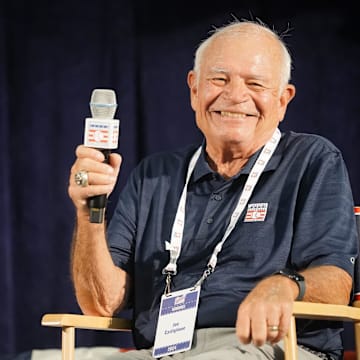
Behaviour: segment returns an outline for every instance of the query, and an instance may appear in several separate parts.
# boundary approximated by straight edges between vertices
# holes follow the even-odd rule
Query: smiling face
[[[283,51],[277,39],[267,32],[256,27],[256,31],[239,31],[225,32],[215,37],[203,51],[198,72],[190,71],[188,77],[188,82],[191,92],[191,104],[196,114],[196,122],[206,139],[208,151],[224,151],[224,149],[240,149],[252,154],[266,143],[284,116],[287,105],[295,93],[295,88],[291,85],[282,83],[282,67],[284,66]],[[253,25],[249,25],[251,30]]]

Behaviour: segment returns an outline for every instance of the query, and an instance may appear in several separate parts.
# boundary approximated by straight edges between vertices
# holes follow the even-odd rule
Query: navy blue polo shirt
[[[289,132],[283,135],[278,146],[258,182],[248,204],[218,256],[218,262],[215,270],[202,285],[196,328],[219,327],[235,327],[238,305],[260,280],[278,270],[288,267],[300,270],[310,266],[335,265],[353,275],[354,259],[357,255],[357,238],[352,195],[347,172],[341,153],[331,142],[319,136]],[[114,263],[129,273],[133,281],[131,303],[134,313],[134,340],[137,348],[147,348],[153,345],[160,300],[165,288],[165,276],[161,273],[169,260],[169,253],[165,249],[165,242],[169,240],[181,193],[183,189],[189,161],[198,146],[191,146],[177,151],[154,154],[144,159],[134,170],[120,195],[119,200],[108,229],[108,244]],[[195,167],[188,186],[183,242],[178,264],[178,274],[172,278],[172,291],[188,288],[195,284],[203,272],[216,244],[221,240],[244,186],[251,168],[260,152],[254,154],[240,173],[230,179],[225,179],[211,169],[206,161],[203,146],[203,151]],[[342,346],[340,336],[341,324],[332,322],[316,322],[301,320],[298,324],[298,341],[306,346],[338,355]],[[254,216],[253,209],[259,207],[265,209],[260,217]]]

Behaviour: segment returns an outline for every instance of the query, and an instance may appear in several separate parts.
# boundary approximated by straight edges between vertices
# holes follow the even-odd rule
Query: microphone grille
[[[90,103],[90,107],[91,113],[93,118],[103,118],[112,119],[114,116],[116,111],[117,105],[115,92],[110,89],[94,89],[92,93]]]

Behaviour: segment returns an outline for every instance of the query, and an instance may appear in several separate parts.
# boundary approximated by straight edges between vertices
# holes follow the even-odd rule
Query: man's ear
[[[285,115],[286,110],[288,105],[293,98],[294,98],[296,93],[296,89],[294,85],[292,84],[287,84],[280,97],[279,102],[280,102],[279,107],[280,105],[279,113],[280,117],[280,121],[282,121]]]
[[[197,105],[197,80],[196,73],[192,70],[188,72],[187,81],[190,90],[190,94],[191,106],[192,108],[195,112]]]

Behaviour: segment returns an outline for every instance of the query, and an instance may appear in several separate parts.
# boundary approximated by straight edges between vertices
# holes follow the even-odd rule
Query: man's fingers
[[[78,145],[75,152],[78,159],[79,158],[90,158],[96,161],[103,162],[105,159],[105,157],[102,152],[98,149],[96,149],[84,146],[85,145]]]

